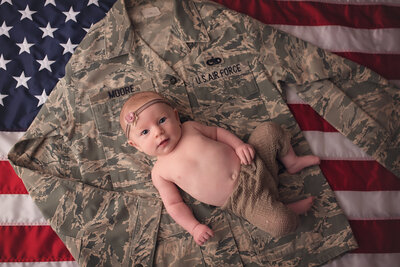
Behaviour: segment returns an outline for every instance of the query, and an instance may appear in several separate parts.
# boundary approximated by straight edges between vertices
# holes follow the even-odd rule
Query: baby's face
[[[157,103],[150,106],[144,110],[138,115],[138,119],[136,125],[131,127],[128,143],[136,148],[140,151],[152,156],[160,156],[165,155],[174,150],[181,137],[181,130],[179,116],[176,110],[164,103]]]

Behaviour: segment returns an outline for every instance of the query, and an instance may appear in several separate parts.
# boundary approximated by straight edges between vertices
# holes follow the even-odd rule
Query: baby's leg
[[[315,198],[313,197],[308,197],[308,198],[295,202],[288,204],[287,203],[287,207],[297,214],[299,215],[304,213],[308,211],[311,207]]]
[[[292,174],[299,172],[301,170],[306,167],[314,165],[319,165],[320,161],[319,157],[313,155],[301,156],[297,156],[294,151],[292,147],[290,145],[288,152],[285,156],[280,157],[279,159],[283,164],[289,173]]]

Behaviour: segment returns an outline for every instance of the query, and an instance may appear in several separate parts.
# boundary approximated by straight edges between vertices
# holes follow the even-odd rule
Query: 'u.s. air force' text
[[[237,74],[241,73],[242,71],[242,67],[241,69],[240,63],[223,68],[208,73],[197,75],[194,79],[197,84],[207,83],[211,81]]]

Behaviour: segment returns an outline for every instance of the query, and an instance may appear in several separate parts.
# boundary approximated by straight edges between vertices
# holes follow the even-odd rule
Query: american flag
[[[1,0],[0,7],[0,237],[0,267],[35,267],[39,266],[66,267],[77,266],[76,262],[33,203],[20,180],[15,174],[6,158],[9,149],[27,129],[56,83],[64,74],[64,68],[73,51],[92,24],[102,18],[115,0]],[[400,266],[400,180],[347,140],[292,92],[288,92],[288,103],[315,154],[322,158],[321,169],[335,192],[340,204],[348,218],[360,247],[329,264],[329,266],[353,267]],[[279,1],[257,0],[214,0],[228,7],[250,15],[259,20],[304,39],[318,46],[367,66],[400,87],[400,0],[323,0],[309,1],[295,0]]]

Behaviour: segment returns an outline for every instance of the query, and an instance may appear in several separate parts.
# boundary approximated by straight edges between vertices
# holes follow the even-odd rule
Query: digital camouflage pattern
[[[153,160],[129,146],[119,125],[118,116],[123,103],[133,92],[141,90],[156,90],[177,104],[183,120],[192,119],[229,129],[245,140],[249,134],[261,121],[274,120],[290,131],[293,137],[292,143],[299,155],[311,152],[284,100],[287,86],[296,87],[298,94],[335,127],[399,177],[399,92],[376,74],[365,68],[315,47],[246,16],[207,1],[147,0],[118,0],[103,20],[93,26],[74,54],[66,68],[66,75],[58,84],[25,135],[9,154],[9,158],[36,203],[53,228],[64,241],[77,261],[83,266],[317,266],[356,247],[349,225],[319,168],[311,166],[296,176],[281,172],[280,196],[287,203],[310,195],[316,196],[315,206],[306,216],[301,216],[301,224],[295,233],[279,239],[274,239],[242,220],[214,207],[202,204],[184,194],[184,198],[200,221],[209,225],[215,231],[215,237],[204,246],[197,246],[190,235],[174,222],[166,212],[150,178],[150,172]]]

